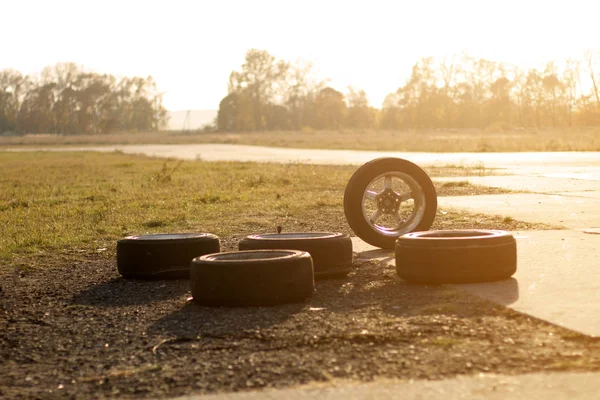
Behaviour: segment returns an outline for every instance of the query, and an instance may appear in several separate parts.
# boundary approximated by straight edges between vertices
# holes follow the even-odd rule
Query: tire
[[[283,233],[250,235],[240,241],[238,250],[276,249],[289,249],[306,251],[311,255],[313,262],[315,280],[316,279],[342,277],[346,275],[351,271],[353,262],[352,243],[350,237],[341,233],[313,232],[305,233]]]
[[[517,264],[516,242],[512,234],[505,231],[493,230],[448,230],[446,231],[414,232],[402,236],[397,240],[395,250],[396,270],[399,277],[409,282],[441,284],[446,283],[470,283],[494,281],[508,279],[516,272]]]
[[[195,303],[208,306],[268,306],[287,303],[300,302],[311,296],[314,289],[313,263],[311,257],[307,252],[295,250],[253,250],[249,251],[228,252],[205,255],[194,259],[191,263],[191,283],[192,295]]]
[[[403,234],[415,231],[426,231],[432,226],[437,210],[437,197],[434,185],[428,175],[419,167],[415,164],[406,160],[397,158],[380,158],[371,161],[360,167],[351,177],[346,187],[344,195],[344,212],[349,225],[356,235],[366,242],[377,247],[393,250],[396,239]]]
[[[117,264],[118,272],[125,278],[148,279],[168,279],[189,278],[190,263],[195,257],[220,251],[220,244],[218,236],[208,233],[183,233],[179,234],[155,234],[125,237],[117,242]]]

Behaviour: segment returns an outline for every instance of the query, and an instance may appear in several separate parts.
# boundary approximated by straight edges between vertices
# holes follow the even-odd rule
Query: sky
[[[27,74],[38,74],[44,67],[60,62],[74,62],[92,71],[120,76],[153,76],[164,96],[164,105],[170,110],[217,109],[220,101],[227,93],[228,78],[232,70],[239,70],[247,50],[251,48],[266,50],[277,58],[296,63],[299,59],[312,62],[320,78],[327,79],[335,89],[346,92],[348,86],[365,90],[372,105],[380,108],[385,96],[404,84],[415,62],[422,57],[441,57],[466,52],[472,56],[529,67],[543,67],[547,61],[571,58],[582,59],[585,48],[600,49],[596,18],[600,6],[596,0],[545,1],[529,0],[478,1],[456,0],[344,0],[212,0],[208,1],[68,0],[0,0],[0,69],[12,68]]]

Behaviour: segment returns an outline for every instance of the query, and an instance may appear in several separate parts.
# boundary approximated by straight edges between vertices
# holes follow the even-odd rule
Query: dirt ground
[[[119,278],[113,254],[103,253],[82,254],[72,251],[48,257],[46,269],[16,269],[0,277],[0,398],[8,399],[101,398],[137,398],[168,397],[192,393],[207,393],[248,390],[265,387],[282,387],[340,379],[369,381],[379,377],[392,378],[435,379],[486,372],[509,374],[551,370],[600,370],[600,342],[484,301],[446,286],[407,285],[398,278],[393,267],[357,261],[352,272],[345,278],[317,282],[314,296],[304,303],[262,308],[213,308],[197,306],[190,298],[189,280],[136,281]],[[223,242],[224,250],[234,250],[234,240]]]

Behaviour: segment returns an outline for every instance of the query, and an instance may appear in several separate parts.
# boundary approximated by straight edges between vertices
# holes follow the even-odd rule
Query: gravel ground
[[[354,270],[345,278],[318,282],[313,298],[304,303],[262,308],[212,308],[197,306],[190,299],[189,280],[131,281],[119,278],[113,254],[85,254],[71,251],[48,256],[46,269],[14,268],[0,277],[0,397],[5,399],[104,398],[146,398],[288,386],[339,379],[369,381],[379,377],[392,378],[439,379],[464,374],[487,372],[510,374],[551,370],[600,370],[600,342],[495,305],[445,286],[422,286],[403,283],[392,268],[372,262],[356,262]],[[224,243],[224,250],[233,248],[231,243]]]

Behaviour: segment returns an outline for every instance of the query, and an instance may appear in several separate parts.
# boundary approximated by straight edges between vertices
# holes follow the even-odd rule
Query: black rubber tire
[[[249,251],[228,252],[205,255],[194,259],[191,263],[191,286],[193,299],[196,304],[211,306],[269,306],[286,303],[301,302],[312,295],[314,288],[313,264],[311,257],[307,252],[295,250],[253,250]]]
[[[182,233],[178,234],[157,234],[132,236],[117,240],[117,265],[118,271],[124,278],[147,279],[170,279],[189,278],[190,263],[195,257],[220,251],[220,244],[218,236],[208,233]]]
[[[239,250],[278,249],[289,249],[307,251],[311,256],[313,261],[314,273],[315,279],[319,279],[341,277],[346,275],[351,271],[353,261],[352,242],[349,236],[341,233],[319,232],[300,232],[296,233],[283,233],[250,235],[243,239],[239,243]]]
[[[493,281],[508,279],[516,272],[517,264],[516,240],[509,232],[496,230],[449,230],[445,231],[414,232],[398,237],[395,250],[396,270],[399,277],[409,282],[441,284],[446,283],[469,283]]]
[[[414,231],[427,231],[431,226],[435,218],[437,209],[437,195],[433,184],[430,178],[423,169],[411,162],[400,158],[380,158],[371,161],[360,167],[351,177],[346,187],[344,195],[344,212],[349,225],[356,235],[369,244],[386,249],[393,249],[396,239],[402,235]],[[424,196],[425,203],[423,216],[415,227],[407,231],[385,234],[371,226],[363,214],[362,203],[364,194],[369,184],[377,177],[388,172],[398,172],[410,176],[419,186]]]

